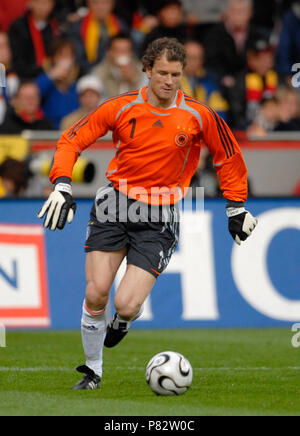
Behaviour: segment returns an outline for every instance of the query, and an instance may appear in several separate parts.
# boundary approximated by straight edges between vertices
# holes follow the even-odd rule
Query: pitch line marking
[[[206,371],[215,371],[213,372],[222,371],[274,371],[283,370],[300,371],[300,366],[289,366],[285,367],[225,367],[219,367],[199,368],[197,367],[193,368],[193,371],[203,372]],[[29,367],[25,368],[17,367],[10,367],[0,366],[0,372],[52,372],[56,371],[63,372],[72,372],[75,370],[70,367]],[[143,371],[146,369],[143,367],[132,367],[118,366],[113,369],[120,370],[125,370],[123,369],[134,371]]]
[[[300,370],[300,366],[289,366],[285,367],[212,367],[200,368],[194,367],[193,370],[196,371],[261,371],[282,370],[293,370],[297,371]],[[144,370],[144,368],[136,367],[130,367],[126,369],[133,370]],[[116,367],[116,369],[124,369],[124,367]]]
[[[66,367],[29,367],[25,368],[15,367],[7,367],[1,366],[0,368],[0,372],[49,372],[56,371],[63,372],[67,372],[72,370],[72,368]]]

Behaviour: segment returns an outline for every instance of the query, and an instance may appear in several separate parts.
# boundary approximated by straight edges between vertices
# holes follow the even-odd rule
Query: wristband
[[[226,210],[227,217],[233,217],[242,213],[246,211],[244,207],[228,207]]]
[[[55,187],[55,191],[65,192],[71,195],[72,197],[72,188],[70,184],[66,183],[57,183]]]

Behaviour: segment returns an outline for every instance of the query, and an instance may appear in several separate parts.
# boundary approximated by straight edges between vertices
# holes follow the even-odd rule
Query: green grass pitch
[[[7,348],[0,348],[0,415],[63,415],[134,416],[138,415],[155,416],[248,415],[300,415],[300,349],[293,348],[291,344],[292,333],[290,329],[203,330],[155,330],[149,331],[133,330],[117,348],[104,350],[104,373],[101,389],[94,391],[72,391],[71,387],[81,378],[73,369],[84,362],[80,336],[80,332],[69,331],[27,332],[7,332]],[[194,370],[194,378],[192,386],[185,395],[172,397],[156,397],[145,383],[145,367],[152,356],[159,352],[168,350],[177,351],[185,355],[190,361]]]

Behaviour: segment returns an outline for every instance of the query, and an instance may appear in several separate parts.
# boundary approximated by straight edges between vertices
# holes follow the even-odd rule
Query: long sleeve
[[[223,119],[219,117],[217,113],[210,108],[206,107],[201,113],[203,124],[203,139],[213,157],[214,166],[220,181],[220,187],[225,198],[231,201],[244,202],[247,200],[248,191],[247,180],[247,169],[239,146],[234,136],[228,126]]]
[[[110,102],[105,102],[95,111],[83,118],[69,129],[63,133],[58,143],[49,177],[53,184],[58,177],[67,177],[72,179],[72,174],[73,168],[81,152],[87,148],[110,130],[112,130],[115,120],[115,106],[114,101]]]

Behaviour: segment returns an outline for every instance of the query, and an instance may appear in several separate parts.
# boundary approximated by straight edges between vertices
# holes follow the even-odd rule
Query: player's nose
[[[172,76],[171,75],[167,75],[169,76],[166,76],[165,84],[169,86],[171,86],[173,82],[172,80]]]

